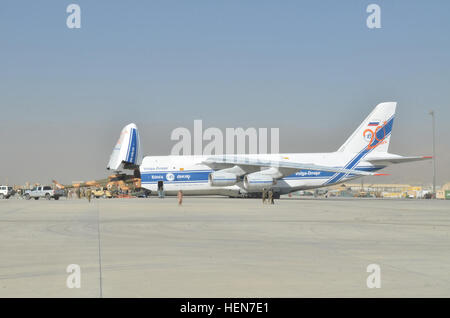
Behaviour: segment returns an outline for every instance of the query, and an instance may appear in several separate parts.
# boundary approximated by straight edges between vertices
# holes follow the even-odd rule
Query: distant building
[[[374,197],[397,198],[424,198],[424,196],[432,190],[428,187],[420,186],[413,186],[409,184],[347,184],[343,184],[337,185],[328,188],[331,194],[338,196],[349,196],[349,190],[354,196],[365,197]],[[450,183],[449,186],[450,189]]]
[[[449,182],[445,184],[441,187],[441,189],[436,191],[436,198],[439,199],[445,199],[450,200],[450,182]]]

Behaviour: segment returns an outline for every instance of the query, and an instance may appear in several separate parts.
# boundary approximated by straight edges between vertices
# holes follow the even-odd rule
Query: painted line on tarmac
[[[102,284],[102,268],[101,249],[101,241],[100,222],[100,203],[101,202],[97,201],[97,218],[98,238],[98,251],[99,271],[99,293],[100,291],[99,297],[102,298],[103,298]]]

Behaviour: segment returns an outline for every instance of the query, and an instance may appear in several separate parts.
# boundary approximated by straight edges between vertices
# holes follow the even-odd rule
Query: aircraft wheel
[[[49,200],[51,199],[51,197],[49,193],[48,192],[45,196],[46,199]]]

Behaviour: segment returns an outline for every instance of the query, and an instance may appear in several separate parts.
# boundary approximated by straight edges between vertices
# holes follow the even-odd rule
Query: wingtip
[[[391,174],[387,174],[377,173],[378,174],[374,174],[374,176],[388,176]]]

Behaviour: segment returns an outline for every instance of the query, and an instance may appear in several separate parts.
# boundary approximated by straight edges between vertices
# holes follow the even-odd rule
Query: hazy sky
[[[175,142],[170,140],[170,131],[181,126],[192,129],[194,119],[202,119],[204,127],[279,127],[281,152],[323,152],[336,150],[379,102],[398,101],[397,113],[389,152],[407,155],[431,154],[431,119],[427,111],[434,108],[437,118],[438,183],[450,181],[450,1],[376,1],[265,1],[261,0],[183,1],[60,1],[27,1],[13,0],[0,3],[0,183],[49,182],[54,178],[66,182],[103,177],[109,156],[123,126],[130,122],[138,124],[145,155],[167,155]],[[393,175],[377,182],[431,182],[432,162],[406,164],[385,170]],[[81,6],[81,29],[68,29],[66,8],[72,2]],[[381,6],[381,29],[368,29],[366,8],[372,2]]]

